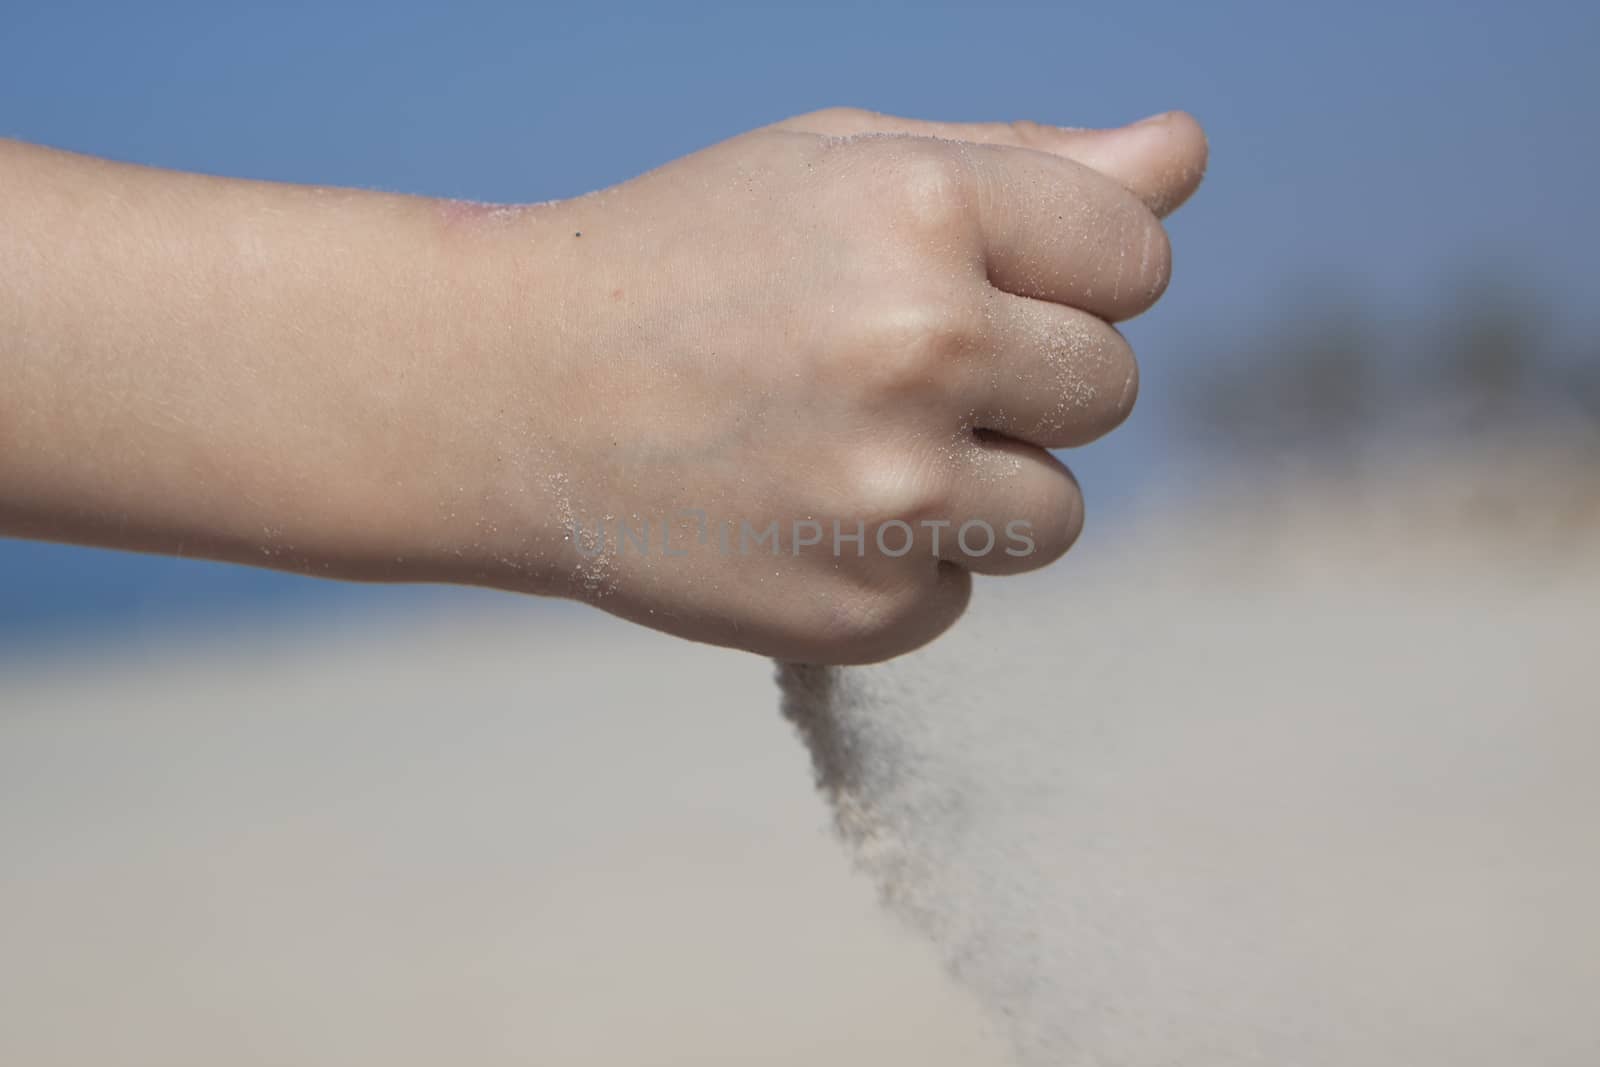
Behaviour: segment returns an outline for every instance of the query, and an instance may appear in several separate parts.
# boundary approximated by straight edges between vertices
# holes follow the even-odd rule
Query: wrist
[[[569,376],[560,369],[570,337],[571,290],[555,239],[566,224],[561,206],[503,207],[418,199],[406,224],[406,250],[379,252],[380,260],[396,255],[401,266],[378,270],[390,292],[378,296],[404,324],[398,332],[409,339],[397,359],[376,352],[362,390],[373,403],[356,413],[369,454],[358,500],[361,552],[376,577],[489,585],[536,593],[559,593],[566,534],[560,511],[575,421]],[[388,485],[394,492],[387,504],[377,500]]]

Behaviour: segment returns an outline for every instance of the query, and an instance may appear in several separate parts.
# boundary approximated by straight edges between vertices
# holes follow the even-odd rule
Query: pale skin
[[[466,583],[578,599],[673,634],[802,662],[870,662],[915,649],[957,621],[977,573],[1015,574],[1055,561],[1078,535],[1084,511],[1076,482],[1046,449],[1086,444],[1121,423],[1138,392],[1134,356],[1113,324],[1149,309],[1170,279],[1170,247],[1159,219],[1195,191],[1206,164],[1205,136],[1178,112],[1114,131],[1075,131],[1022,123],[956,126],[832,108],[752,131],[585,198],[516,208],[178,174],[0,140],[0,534],[242,562],[343,579]],[[947,527],[1025,522],[1032,551],[964,551]],[[915,539],[902,555],[881,552],[870,531],[896,518]],[[759,531],[779,521],[784,542],[741,552],[738,522]],[[657,531],[647,552],[615,541],[617,520]],[[818,546],[791,545],[794,521],[815,520],[825,532]],[[733,528],[731,540],[699,539],[696,511]],[[582,534],[604,524],[612,549],[589,556]],[[833,520],[867,540],[832,545]]]

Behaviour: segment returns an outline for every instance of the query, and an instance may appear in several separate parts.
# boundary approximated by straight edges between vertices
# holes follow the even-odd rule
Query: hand
[[[1159,218],[1194,192],[1206,163],[1205,137],[1189,116],[1171,113],[1116,131],[1070,131],[1035,125],[932,125],[846,109],[802,116],[734,138],[608,190],[548,206],[463,212],[452,222],[498,250],[485,260],[521,293],[512,336],[459,378],[458,411],[482,427],[479,469],[487,473],[472,537],[457,550],[475,582],[575,597],[663,631],[798,661],[861,662],[891,657],[928,641],[958,618],[970,595],[970,573],[1008,574],[1044,566],[1066,551],[1082,527],[1082,501],[1072,475],[1045,449],[1083,445],[1125,419],[1138,392],[1135,357],[1113,324],[1149,309],[1169,282],[1170,248]]]
[[[968,600],[971,573],[1010,573],[1042,566],[1066,551],[1082,524],[1077,485],[1046,449],[1089,442],[1125,418],[1137,392],[1134,358],[1111,323],[1149,308],[1167,283],[1170,252],[1157,216],[1193,192],[1205,163],[1204,136],[1187,116],[1169,115],[1118,131],[930,125],[835,109],[756,130],[589,197],[518,209],[177,174],[0,141],[0,340],[0,534],[201,556],[350,579],[469,582],[574,597],[672,633],[800,661],[863,662],[906,652],[951,625]]]

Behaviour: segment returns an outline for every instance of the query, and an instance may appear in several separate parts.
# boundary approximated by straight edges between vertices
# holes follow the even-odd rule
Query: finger
[[[1158,217],[1167,215],[1188,199],[1201,184],[1208,160],[1208,144],[1202,127],[1191,115],[1178,111],[1157,115],[1126,126],[1108,129],[1083,129],[1046,125],[1028,121],[981,123],[951,123],[902,118],[854,108],[832,108],[787,119],[776,126],[832,136],[848,136],[866,133],[897,133],[1038,150],[1084,164],[1115,180],[1140,198]]]
[[[1132,410],[1138,387],[1138,370],[1132,347],[1115,327],[1079,309],[995,291],[988,306],[983,362],[961,399],[972,406],[960,413],[973,427],[1020,439],[1044,448],[1073,448],[1097,439],[1121,424]]]
[[[1134,317],[1154,304],[1170,280],[1171,250],[1165,229],[1150,210],[1126,189],[1082,164],[1050,154],[995,145],[962,144],[957,153],[973,177],[972,202],[977,212],[988,278],[995,287],[1012,294],[1069,305],[1114,322]]]
[[[852,617],[852,608],[835,603],[822,642],[809,650],[802,644],[796,660],[847,665],[876,663],[921,647],[951,627],[963,615],[971,599],[972,582],[969,570],[949,562],[919,554],[909,558],[911,566],[895,569],[897,588],[869,599],[868,618]]]
[[[1081,491],[1070,471],[1049,453],[1026,442],[979,432],[973,436],[963,458],[949,526],[941,529],[935,554],[942,559],[981,574],[1013,574],[1039,569],[1062,556],[1081,533],[1084,512]]]
[[[1189,199],[1200,186],[1208,164],[1209,146],[1202,126],[1185,112],[1169,112],[1120,128],[1101,131],[1063,131],[1050,127],[1038,127],[1039,147],[1077,161],[1119,182],[1142,200],[1159,218],[1169,215]]]

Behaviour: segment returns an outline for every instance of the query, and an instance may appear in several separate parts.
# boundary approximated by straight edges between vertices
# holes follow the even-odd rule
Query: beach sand
[[[768,660],[679,642],[593,613],[556,608],[548,618],[448,618],[146,641],[138,650],[89,649],[29,668],[6,665],[0,696],[0,1064],[57,1065],[530,1065],[887,1064],[980,1065],[1001,1062],[969,997],[946,981],[932,947],[883,915],[870,884],[849,870],[792,730],[780,719]]]

